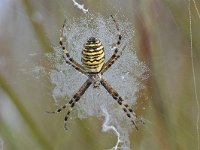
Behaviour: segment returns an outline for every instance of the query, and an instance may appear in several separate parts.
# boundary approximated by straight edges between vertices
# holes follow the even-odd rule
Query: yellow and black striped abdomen
[[[99,40],[93,37],[89,38],[87,42],[84,46],[84,48],[82,52],[82,62],[85,68],[88,72],[89,73],[98,73],[101,69],[104,63],[105,56],[104,53],[104,48]]]

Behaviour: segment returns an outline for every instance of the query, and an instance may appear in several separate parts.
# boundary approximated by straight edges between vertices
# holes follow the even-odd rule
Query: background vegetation
[[[0,110],[0,136],[4,144],[4,149],[9,150],[23,150],[28,149],[33,150],[44,149],[65,150],[63,149],[78,150],[98,150],[111,148],[116,143],[116,138],[114,134],[101,132],[101,128],[102,120],[95,118],[89,118],[85,120],[74,119],[69,126],[69,132],[64,132],[62,124],[64,116],[60,115],[53,116],[45,113],[45,111],[54,106],[51,94],[52,88],[49,82],[48,76],[39,76],[34,73],[41,69],[35,68],[35,64],[39,64],[48,68],[49,64],[48,60],[44,59],[43,54],[52,51],[52,46],[58,45],[59,35],[59,30],[64,20],[65,16],[78,17],[83,13],[74,6],[71,0],[47,1],[43,0],[38,1],[30,0],[0,0]],[[144,117],[147,123],[143,126],[140,126],[140,130],[132,132],[130,136],[131,139],[132,149],[139,150],[198,150],[197,135],[197,118],[198,112],[195,98],[190,50],[190,34],[188,4],[188,0],[126,0],[122,1],[118,0],[103,0],[99,1],[89,0],[82,0],[77,2],[84,3],[91,13],[99,13],[107,18],[112,14],[125,15],[135,28],[135,49],[140,60],[145,62],[150,69],[148,80],[144,82],[146,88],[138,94],[138,106],[136,106],[136,112]],[[192,0],[191,3],[193,42],[193,55],[197,88],[197,96],[199,96],[200,82],[200,41],[200,20]],[[200,9],[200,2],[196,1],[197,8]]]

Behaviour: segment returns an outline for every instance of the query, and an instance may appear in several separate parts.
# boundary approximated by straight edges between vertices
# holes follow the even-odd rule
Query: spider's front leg
[[[119,51],[119,47],[121,43],[122,36],[120,32],[118,23],[117,22],[113,16],[111,15],[112,18],[114,23],[115,23],[115,24],[117,31],[117,36],[118,38],[116,43],[115,44],[114,48],[114,52],[113,54],[107,62],[106,62],[102,68],[101,73],[102,74],[108,70],[121,55],[123,50],[124,50],[126,46],[123,47],[121,51]]]
[[[127,117],[131,119],[131,121],[137,130],[138,130],[138,128],[135,123],[135,121],[137,118],[137,116],[136,115],[130,107],[122,98],[117,92],[106,80],[102,78],[100,82],[101,82],[101,83],[110,94],[117,102],[122,108],[125,113],[126,113]]]
[[[61,33],[59,43],[62,48],[62,49],[64,53],[63,57],[66,63],[70,65],[80,72],[84,74],[86,74],[86,73],[83,66],[81,65],[77,62],[70,56],[69,52],[66,47],[63,43],[64,43],[63,41],[64,37],[64,33],[63,33],[64,31],[66,20],[65,20],[61,30]]]
[[[71,112],[72,111],[74,106],[75,106],[76,102],[77,102],[79,101],[81,96],[82,96],[92,83],[92,80],[89,78],[80,88],[68,103],[59,108],[55,111],[51,112],[46,112],[49,113],[59,113],[65,109],[66,109],[69,104],[70,107],[65,117],[64,122],[64,126],[65,130],[67,130],[66,123],[67,125],[67,121]]]

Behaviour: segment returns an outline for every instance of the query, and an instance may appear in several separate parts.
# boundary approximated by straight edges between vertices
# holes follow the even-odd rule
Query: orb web
[[[139,61],[134,50],[133,42],[134,32],[132,25],[123,18],[116,19],[119,24],[119,26],[122,36],[120,51],[124,45],[127,45],[121,56],[111,67],[108,71],[104,73],[103,78],[107,80],[125,101],[131,106],[135,104],[137,99],[136,94],[142,87],[142,85],[138,80],[138,78],[143,79],[148,78],[143,74],[148,70],[144,63]],[[113,46],[117,41],[117,31],[114,23],[111,17],[109,19],[99,15],[94,17],[90,15],[82,18],[77,18],[66,21],[66,26],[64,30],[64,35],[66,39],[66,46],[69,51],[71,56],[78,62],[81,64],[81,52],[83,48],[83,45],[89,37],[95,37],[99,39],[104,47],[105,51],[105,62],[109,59],[113,53]],[[120,142],[122,147],[127,147],[125,149],[130,146],[130,142],[128,138],[128,134],[134,126],[133,126],[128,117],[126,117],[122,109],[103,87],[101,86],[95,89],[91,86],[90,86],[77,104],[74,110],[75,114],[78,118],[86,118],[92,116],[102,117],[110,120],[105,123],[114,126],[120,135]],[[50,77],[51,81],[54,86],[53,92],[52,94],[55,101],[58,102],[64,99],[67,101],[75,94],[82,84],[86,81],[87,77],[83,75],[64,62],[62,56],[63,55],[61,47],[54,47],[55,51],[54,54],[48,54],[49,59],[55,63],[55,69],[50,70]],[[104,122],[104,131],[107,131]]]

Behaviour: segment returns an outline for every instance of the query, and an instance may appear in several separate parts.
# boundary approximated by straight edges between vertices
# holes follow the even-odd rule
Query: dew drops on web
[[[142,83],[137,78],[145,79],[144,73],[148,71],[148,69],[143,62],[139,61],[136,54],[134,50],[133,40],[134,34],[134,29],[132,25],[124,18],[116,19],[119,24],[120,31],[122,35],[122,39],[120,49],[124,46],[127,46],[123,52],[121,57],[105,72],[103,76],[116,90],[123,99],[131,106],[135,104],[137,99],[136,94],[142,87]],[[117,41],[117,31],[114,23],[111,17],[107,18],[100,15],[94,16],[89,15],[85,17],[70,19],[66,21],[66,27],[64,30],[64,35],[66,39],[66,46],[70,54],[77,62],[81,64],[81,54],[84,44],[89,37],[95,37],[99,39],[104,47],[105,51],[105,62],[109,59],[113,53],[113,46]],[[108,124],[114,126],[122,137],[120,141],[126,143],[126,146],[131,144],[128,138],[129,131],[130,132],[134,126],[133,126],[129,119],[125,115],[122,109],[103,87],[98,88],[94,89],[91,85],[76,105],[74,112],[76,116],[82,119],[87,117],[94,116],[106,118],[105,111],[109,114],[109,119]],[[66,98],[66,97],[71,98],[75,94],[82,84],[86,81],[87,77],[83,75],[67,64],[63,60],[62,54],[62,50],[59,46],[54,48],[54,54],[47,55],[50,59],[50,61],[54,61],[54,66],[55,68],[50,71],[50,79],[54,87],[52,95],[55,101],[58,102]],[[67,102],[71,99],[66,99]]]

